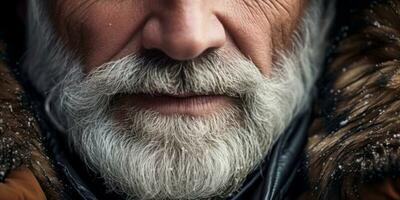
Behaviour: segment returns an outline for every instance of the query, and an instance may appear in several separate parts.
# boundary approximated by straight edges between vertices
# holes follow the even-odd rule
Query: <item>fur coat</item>
[[[307,170],[306,181],[310,190],[303,195],[303,199],[355,199],[364,197],[366,193],[370,194],[369,198],[374,199],[375,192],[389,191],[384,199],[400,199],[400,141],[400,1],[376,1],[364,9],[354,13],[347,26],[341,28],[340,34],[332,44],[332,52],[320,80],[319,96],[315,102],[314,117],[309,133],[309,139],[305,152],[307,156],[305,164]],[[27,169],[33,173],[48,199],[59,199],[58,195],[63,187],[49,158],[42,144],[43,139],[37,126],[37,120],[24,94],[23,89],[16,80],[3,59],[0,64],[0,181],[5,182],[12,171],[23,168]],[[0,58],[4,58],[6,46],[1,41],[0,50]]]
[[[394,190],[400,195],[400,183],[395,179],[400,177],[400,39],[400,1],[375,1],[364,9],[353,14],[347,26],[342,27],[341,32],[337,39],[338,43],[333,52],[327,68],[318,85],[323,85],[316,106],[316,117],[310,131],[309,143],[307,148],[309,177],[314,195],[317,199],[356,199],[361,196],[363,187],[379,183],[391,182]]]
[[[4,182],[12,170],[27,168],[33,173],[46,195],[48,199],[58,199],[58,194],[61,187],[61,183],[58,179],[43,145],[43,139],[40,133],[35,115],[33,115],[32,110],[21,85],[17,81],[7,66],[6,44],[0,40],[0,182]],[[4,198],[0,194],[0,199]]]

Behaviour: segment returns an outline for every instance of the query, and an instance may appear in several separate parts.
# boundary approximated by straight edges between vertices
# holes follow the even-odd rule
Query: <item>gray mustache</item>
[[[141,56],[128,56],[119,60],[105,64],[84,78],[80,85],[81,89],[90,87],[93,92],[100,93],[110,96],[118,94],[131,94],[144,93],[154,95],[164,94],[171,95],[178,95],[187,93],[204,95],[217,94],[239,97],[249,92],[265,78],[255,65],[250,61],[242,58],[229,59],[216,53],[210,53],[196,60],[180,62],[161,57],[154,56],[150,58]]]

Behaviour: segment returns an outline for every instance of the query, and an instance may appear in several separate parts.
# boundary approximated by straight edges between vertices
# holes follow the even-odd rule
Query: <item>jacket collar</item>
[[[307,140],[307,130],[309,126],[310,118],[310,113],[308,110],[297,116],[276,143],[270,153],[264,160],[261,166],[259,167],[250,175],[242,188],[231,200],[253,199],[256,200],[273,200],[288,199],[287,195],[291,189],[292,184],[303,161],[303,150]]]

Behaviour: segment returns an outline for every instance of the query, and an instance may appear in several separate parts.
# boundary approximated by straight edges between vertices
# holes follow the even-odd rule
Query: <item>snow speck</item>
[[[344,120],[340,122],[340,126],[344,126],[347,125],[347,124],[349,120],[347,119],[345,120]]]

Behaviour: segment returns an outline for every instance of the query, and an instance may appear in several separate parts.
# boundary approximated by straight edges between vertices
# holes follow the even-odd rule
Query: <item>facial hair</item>
[[[323,58],[323,52],[329,21],[324,21],[321,2],[313,0],[305,13],[299,31],[294,35],[293,51],[280,53],[280,59],[275,63],[269,76],[263,75],[254,63],[237,52],[215,51],[191,61],[179,62],[157,55],[130,55],[119,60],[106,63],[88,74],[83,73],[83,64],[66,50],[53,32],[45,12],[45,6],[37,0],[31,0],[29,8],[29,33],[27,58],[24,63],[24,69],[38,90],[45,94],[51,91],[54,97],[51,102],[55,110],[55,114],[66,128],[66,134],[71,145],[89,167],[104,179],[109,189],[124,194],[130,199],[201,199],[217,197],[225,197],[238,190],[245,179],[263,160],[273,145],[294,117],[309,107],[309,97]],[[120,97],[143,93],[150,94],[179,94],[188,92],[200,95],[225,95],[237,99],[237,103],[206,116],[174,115],[164,115],[132,105],[123,104]]]

